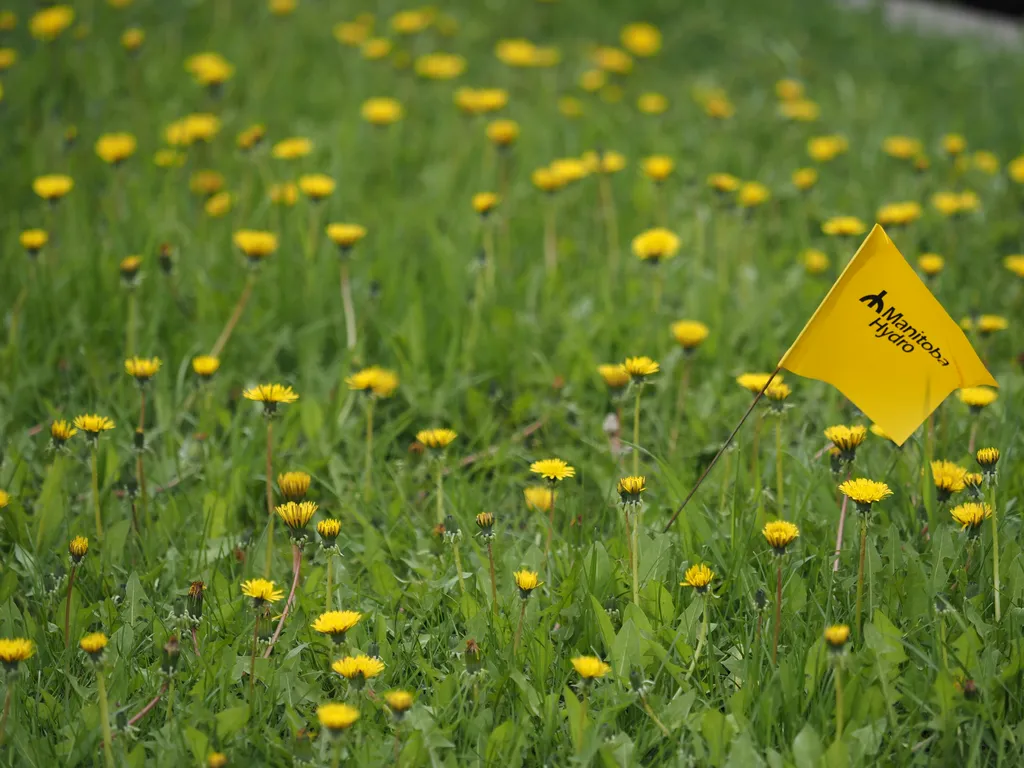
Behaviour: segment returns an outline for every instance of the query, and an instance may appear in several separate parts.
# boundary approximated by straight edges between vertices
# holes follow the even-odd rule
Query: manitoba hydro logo
[[[925,333],[911,324],[908,319],[891,304],[886,305],[887,290],[881,290],[879,293],[862,296],[859,301],[875,311],[877,316],[869,325],[877,339],[883,339],[899,348],[905,353],[910,354],[919,349],[931,357],[942,366],[949,366],[949,361],[942,355],[939,347],[927,338]]]

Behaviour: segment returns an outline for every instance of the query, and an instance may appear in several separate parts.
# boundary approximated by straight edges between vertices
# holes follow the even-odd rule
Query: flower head
[[[108,164],[117,165],[133,155],[136,149],[136,138],[133,134],[121,132],[101,135],[96,142],[95,149],[97,155]]]
[[[558,494],[549,486],[529,486],[523,490],[524,498],[528,507],[540,512],[547,512],[555,502]]]
[[[412,707],[414,700],[413,696],[410,692],[402,690],[394,690],[384,694],[385,701],[388,707],[397,718],[401,717]]]
[[[977,414],[983,409],[995,402],[998,397],[998,391],[985,387],[968,387],[957,390],[957,398],[963,403],[969,406],[972,413]]]
[[[355,391],[361,391],[379,398],[386,398],[391,396],[397,388],[399,383],[398,376],[392,371],[375,366],[371,366],[356,373],[346,378],[345,382],[349,389]]]
[[[960,192],[950,191],[941,191],[934,194],[931,199],[932,204],[939,212],[948,217],[955,217],[961,214],[977,210],[980,206],[980,201],[976,193],[969,191]]]
[[[951,509],[950,513],[954,521],[960,525],[962,530],[967,530],[972,535],[979,533],[981,524],[992,515],[992,509],[988,504],[977,502],[967,502]]]
[[[402,104],[393,98],[381,97],[366,99],[361,108],[361,114],[364,120],[375,126],[383,126],[390,125],[401,120],[403,113]]]
[[[777,411],[781,411],[783,407],[783,402],[791,395],[792,391],[790,386],[776,378],[768,384],[765,390],[765,395],[771,403],[773,408]]]
[[[271,149],[271,154],[275,159],[292,160],[307,156],[312,152],[314,146],[312,141],[305,137],[290,137],[275,143]]]
[[[707,590],[715,574],[706,564],[695,564],[687,569],[684,574],[684,580],[680,585],[692,587],[700,594],[704,594]]]
[[[161,362],[159,358],[144,358],[135,357],[125,360],[125,371],[131,376],[140,384],[145,384],[158,372],[161,366]]]
[[[437,450],[442,450],[455,440],[458,435],[455,431],[447,428],[422,430],[416,434],[416,440],[425,447]]]
[[[93,632],[82,637],[79,644],[80,648],[90,656],[92,660],[97,661],[100,659],[108,643],[108,638],[103,632]]]
[[[49,202],[53,203],[67,195],[74,186],[73,178],[60,174],[42,175],[34,179],[32,187],[37,196]]]
[[[236,231],[233,235],[233,241],[235,245],[247,258],[252,265],[258,264],[276,251],[278,246],[278,239],[276,234],[270,232],[244,229]]]
[[[744,373],[737,377],[736,381],[742,387],[755,394],[765,388],[771,378],[771,374],[767,373]],[[777,373],[774,378],[775,382],[781,380],[781,376]]]
[[[274,383],[272,384],[260,384],[253,388],[243,390],[243,398],[263,403],[265,416],[275,416],[278,404],[291,404],[298,400],[299,396],[290,387]]]
[[[107,417],[94,414],[86,414],[75,417],[73,423],[75,428],[82,431],[92,440],[96,440],[102,432],[114,429],[115,425],[113,421]]]
[[[866,439],[867,431],[865,427],[861,425],[849,426],[838,425],[825,428],[824,435],[840,452],[843,462],[852,462],[855,457],[856,450]]]
[[[358,687],[362,687],[365,681],[381,674],[385,668],[383,662],[378,659],[370,657],[364,654],[360,654],[354,657],[347,656],[334,662],[331,669]]]
[[[918,265],[922,272],[927,277],[933,277],[941,273],[944,266],[944,260],[942,256],[932,253],[927,253],[921,255],[918,259]]]
[[[2,638],[0,641],[0,660],[8,671],[12,671],[16,670],[20,662],[25,661],[33,655],[35,648],[34,644],[31,640],[24,638]]]
[[[87,538],[82,536],[75,536],[69,544],[69,553],[74,563],[79,563],[87,554],[89,547],[89,542]]]
[[[30,256],[35,256],[46,244],[49,238],[48,234],[45,230],[39,229],[29,229],[20,233],[19,240],[20,244]]]
[[[275,511],[293,533],[302,532],[317,511],[318,506],[315,502],[309,501],[296,502],[289,501],[276,507]]]
[[[321,705],[317,708],[317,717],[322,727],[333,733],[339,733],[351,727],[360,717],[359,709],[344,703],[329,703]]]
[[[661,33],[657,27],[647,22],[633,22],[623,27],[620,33],[620,43],[632,54],[639,57],[649,57],[658,53],[661,47],[662,41]]]
[[[34,38],[43,42],[52,42],[72,24],[75,18],[74,9],[68,5],[52,5],[36,12],[29,20],[29,31]]]
[[[639,504],[642,499],[642,495],[646,489],[645,477],[641,476],[629,476],[619,479],[617,489],[623,504]]]
[[[653,181],[657,183],[664,182],[671,174],[674,168],[674,162],[672,158],[665,155],[655,155],[644,158],[641,166],[644,174]]]
[[[598,366],[598,372],[610,389],[619,389],[627,385],[631,378],[628,372],[622,364],[603,364]]]
[[[922,143],[918,139],[899,135],[895,135],[884,138],[882,146],[883,152],[891,157],[898,159],[907,160],[912,159],[920,155],[923,149]]]
[[[420,56],[416,59],[414,67],[416,74],[423,78],[435,80],[447,80],[455,78],[462,74],[466,68],[466,59],[461,55],[442,52],[435,52]]]
[[[260,578],[243,581],[241,588],[243,595],[247,596],[253,599],[254,607],[259,607],[266,603],[273,603],[278,601],[284,597],[283,591],[275,588],[275,582]]]
[[[945,460],[931,461],[931,469],[934,483],[938,493],[939,502],[945,502],[954,493],[964,490],[965,486],[964,476],[967,470],[952,462]]]
[[[736,192],[742,183],[738,177],[725,173],[716,173],[711,175],[707,179],[707,185],[720,194],[726,194]]]
[[[366,228],[362,225],[350,223],[332,223],[327,226],[326,231],[327,235],[339,248],[343,254],[347,253],[350,249],[365,237],[367,232]]]
[[[660,93],[654,92],[645,92],[640,95],[637,100],[637,108],[641,113],[651,115],[660,115],[667,111],[669,104],[667,97]]]
[[[537,573],[523,569],[514,573],[514,577],[515,583],[520,592],[520,597],[524,600],[528,599],[532,591],[543,585],[543,582],[539,581]]]
[[[495,521],[495,517],[493,513],[489,512],[481,512],[475,516],[475,520],[476,524],[480,530],[480,536],[488,539],[493,537],[493,528]]]
[[[679,236],[669,230],[662,228],[654,228],[637,235],[632,242],[632,249],[635,256],[644,261],[648,261],[656,264],[662,260],[673,257],[678,251],[680,244]]]
[[[333,547],[340,532],[341,525],[339,520],[331,518],[325,518],[318,522],[317,527],[317,531],[323,541],[323,546],[327,548]]]
[[[190,583],[186,599],[186,606],[185,610],[186,614],[194,624],[198,624],[202,617],[204,594],[206,586],[202,580],[197,580]]]
[[[126,257],[119,262],[119,270],[122,282],[125,287],[129,289],[135,288],[138,284],[140,279],[139,275],[142,263],[142,258],[137,255],[131,255]]]
[[[266,134],[265,126],[261,124],[253,124],[239,133],[236,138],[236,144],[241,151],[247,152],[256,148],[263,140]]]
[[[572,659],[571,662],[575,670],[585,681],[589,681],[603,677],[612,669],[609,665],[598,658],[593,656],[580,656]]]
[[[859,218],[852,216],[838,216],[827,219],[822,225],[822,232],[827,235],[836,236],[855,236],[863,234],[866,230],[866,226]]]
[[[1024,278],[1024,254],[1015,254],[1005,257],[1003,263],[1005,268],[1018,277]]]
[[[221,752],[216,752],[216,751],[209,754],[206,761],[207,768],[226,768],[228,764],[228,760],[227,755]]]
[[[486,134],[488,139],[499,148],[506,148],[514,144],[518,137],[520,132],[518,123],[509,119],[500,119],[490,122],[486,127]]]
[[[310,486],[311,478],[308,473],[301,471],[289,471],[278,475],[278,486],[282,493],[288,501],[296,502],[304,499]]]
[[[345,634],[359,623],[363,615],[359,612],[345,610],[347,611],[332,611],[321,614],[311,626],[313,630],[330,636],[334,643],[339,644],[344,641]]]
[[[768,522],[763,528],[762,533],[765,539],[774,550],[777,555],[784,555],[788,546],[799,536],[799,530],[797,526],[787,521],[779,520]]]
[[[79,431],[70,425],[66,420],[60,419],[52,422],[50,428],[50,432],[52,443],[55,448],[63,447],[65,443],[75,435]]]
[[[323,200],[330,196],[335,191],[336,183],[329,175],[319,174],[308,174],[300,176],[297,182],[300,191],[313,201],[316,202]]]
[[[980,335],[987,336],[997,331],[1007,330],[1009,324],[1006,318],[998,315],[984,314],[978,318],[977,329]]]
[[[626,358],[623,364],[627,372],[635,382],[641,382],[649,376],[656,374],[660,371],[660,366],[657,362],[650,358],[645,356]]]
[[[996,466],[1000,457],[1000,452],[997,448],[991,447],[978,449],[976,456],[976,461],[982,468],[985,474],[990,476],[996,473]]]
[[[220,362],[219,358],[207,355],[199,355],[192,358],[192,371],[202,379],[207,380],[215,374],[220,366]]]
[[[204,52],[192,56],[185,62],[186,70],[192,74],[196,82],[212,91],[216,90],[234,75],[234,66],[218,53],[214,52]]]
[[[983,496],[982,489],[984,481],[984,475],[980,472],[969,472],[965,474],[965,488],[974,499],[979,499]]]
[[[818,249],[810,248],[803,251],[802,256],[802,260],[805,271],[811,275],[819,275],[825,272],[828,268],[830,263],[828,256]]]
[[[484,218],[496,208],[500,201],[499,195],[491,192],[482,192],[474,195],[471,202],[474,210]]]
[[[827,162],[844,153],[848,150],[848,142],[845,137],[838,135],[828,135],[810,138],[807,144],[808,155],[817,162]]]
[[[845,481],[837,487],[841,493],[855,502],[859,511],[863,513],[870,511],[871,505],[893,494],[886,483],[862,478]]]
[[[883,205],[876,213],[876,220],[882,225],[891,227],[904,226],[913,222],[920,218],[922,211],[920,204],[915,201],[906,201]]]
[[[818,182],[818,171],[814,168],[801,168],[793,172],[791,179],[794,186],[799,190],[806,191],[812,188]]]
[[[530,466],[530,471],[534,474],[539,475],[551,483],[555,483],[575,476],[575,468],[571,466],[563,460],[558,458],[550,458],[533,462]]]
[[[770,190],[765,185],[755,181],[749,181],[742,184],[737,192],[737,201],[742,208],[754,208],[768,201],[771,196]]]
[[[841,652],[845,647],[849,640],[850,634],[850,630],[849,626],[842,624],[828,626],[824,632],[824,638],[830,650],[835,653]]]

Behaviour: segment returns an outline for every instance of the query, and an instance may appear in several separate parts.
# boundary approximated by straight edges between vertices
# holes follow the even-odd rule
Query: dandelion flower
[[[394,690],[384,694],[385,701],[388,707],[394,714],[398,718],[404,715],[412,706],[414,702],[413,696],[410,692],[402,690]]]
[[[992,515],[992,508],[987,503],[973,502],[967,502],[951,509],[950,513],[954,521],[961,526],[961,530],[966,530],[973,536],[979,534],[981,524]]]
[[[793,172],[791,179],[794,186],[799,190],[806,191],[812,188],[818,182],[818,171],[813,168],[801,168]]]
[[[1008,326],[1008,320],[1004,317],[996,315],[986,314],[978,318],[977,329],[982,336],[987,336],[997,331],[1007,330]]]
[[[641,382],[648,377],[658,373],[660,370],[660,365],[649,357],[643,356],[626,358],[623,364],[627,372],[635,382]]]
[[[806,273],[813,275],[818,275],[823,273],[829,268],[830,262],[828,256],[818,249],[809,248],[804,251],[802,255],[802,260]]]
[[[906,160],[915,158],[921,154],[923,147],[919,139],[899,135],[895,135],[884,138],[882,146],[883,152],[891,157],[898,159]]]
[[[480,531],[479,535],[486,539],[493,537],[493,528],[495,521],[495,517],[493,513],[487,512],[481,512],[475,516],[475,522]]]
[[[252,598],[255,607],[259,607],[266,603],[273,603],[278,601],[284,597],[283,590],[276,590],[274,582],[261,578],[255,578],[243,582],[241,588],[243,595]]]
[[[312,141],[305,137],[290,137],[277,142],[271,149],[271,154],[275,159],[292,160],[307,156],[312,152],[314,146]]]
[[[827,235],[836,236],[856,236],[862,234],[866,231],[866,227],[862,221],[858,218],[853,216],[840,216],[827,219],[822,225],[822,232]]]
[[[324,200],[334,192],[336,185],[335,181],[329,176],[317,173],[300,176],[297,182],[300,191],[313,201],[318,202]]]
[[[286,503],[276,506],[275,511],[293,533],[303,531],[318,509],[318,505],[311,501],[287,501]]]
[[[994,474],[996,470],[996,466],[1000,457],[1000,451],[996,448],[992,447],[980,448],[976,453],[976,461],[982,467],[985,474],[990,476]]]
[[[646,490],[645,477],[641,476],[629,476],[621,478],[618,482],[617,490],[623,504],[639,504],[642,499],[642,494]]]
[[[648,261],[654,264],[674,256],[680,247],[680,241],[678,236],[669,230],[662,228],[654,228],[637,235],[632,242],[632,249],[635,256],[644,261]]]
[[[876,213],[876,219],[881,225],[891,227],[904,226],[913,222],[920,218],[922,211],[920,204],[913,201],[907,201],[883,205]]]
[[[323,546],[328,549],[333,547],[340,532],[341,525],[339,520],[331,518],[326,518],[317,523],[317,531],[321,538]]]
[[[328,703],[317,707],[317,716],[321,726],[333,734],[339,733],[351,727],[360,717],[359,710],[345,703]]]
[[[514,573],[514,579],[516,586],[519,590],[521,599],[525,600],[528,599],[532,591],[543,585],[543,582],[539,581],[537,573],[523,569]]]
[[[556,501],[557,493],[548,486],[531,486],[523,489],[524,498],[528,507],[540,512],[548,512]]]
[[[73,421],[74,427],[84,433],[92,440],[96,440],[102,432],[114,429],[115,425],[113,421],[107,417],[94,414],[86,414],[75,417]]]
[[[500,200],[499,196],[494,193],[488,192],[482,192],[474,195],[471,202],[474,210],[484,218],[496,208]]]
[[[363,654],[354,657],[348,656],[338,660],[332,664],[332,670],[348,680],[358,688],[362,687],[366,680],[371,679],[379,675],[384,671],[385,667],[382,661]]]
[[[363,615],[355,611],[330,611],[320,615],[311,626],[313,630],[328,635],[336,645],[344,642],[345,634],[359,623]]]
[[[220,360],[216,357],[205,355],[194,356],[191,361],[193,372],[202,379],[207,380],[216,373],[220,366]]]
[[[371,366],[345,378],[345,383],[351,391],[362,391],[380,398],[390,397],[398,387],[399,381],[397,375],[392,371],[375,366]]]
[[[54,203],[68,194],[74,186],[74,182],[72,178],[68,176],[60,174],[51,174],[40,176],[35,178],[32,185],[33,190],[37,196],[51,203]]]
[[[841,652],[849,641],[850,633],[850,627],[844,624],[838,624],[827,627],[824,632],[824,638],[830,650],[835,653]]]
[[[848,142],[845,137],[838,135],[828,135],[810,138],[807,144],[808,155],[817,162],[827,162],[844,153],[848,150]]]
[[[609,388],[614,389],[620,389],[628,384],[631,378],[629,373],[622,364],[603,364],[598,366],[598,372]]]
[[[727,173],[717,173],[710,175],[707,179],[707,185],[717,192],[723,194],[734,193],[739,189],[742,183],[739,178]]]
[[[241,229],[234,232],[233,237],[234,244],[247,258],[251,264],[256,264],[267,258],[277,250],[278,244],[277,235],[271,232],[246,229]]]
[[[623,27],[620,33],[620,43],[632,54],[639,57],[650,57],[658,53],[662,44],[662,35],[657,27],[647,22],[634,22]]]
[[[687,569],[684,574],[684,579],[680,586],[686,586],[693,587],[700,594],[706,593],[710,584],[714,577],[714,572],[705,564],[695,564]]]
[[[646,176],[656,183],[664,182],[674,170],[674,163],[673,159],[665,155],[655,155],[644,158],[641,165],[643,171]]]
[[[534,474],[539,475],[550,482],[552,484],[575,476],[575,468],[571,466],[561,459],[557,458],[550,458],[533,462],[530,466],[530,471]]]
[[[867,431],[865,427],[861,425],[849,426],[837,425],[829,427],[824,430],[824,435],[840,452],[842,461],[850,463],[854,460],[857,448],[866,440]]]
[[[960,401],[969,407],[972,413],[977,414],[983,409],[995,402],[998,397],[998,391],[985,387],[968,387],[957,390],[957,396]]]
[[[921,254],[918,260],[918,265],[922,272],[927,277],[933,277],[941,273],[944,266],[944,260],[942,256],[932,253]]]
[[[742,387],[755,394],[765,388],[771,378],[771,374],[767,373],[744,373],[737,377],[736,381]],[[780,381],[782,377],[776,374],[774,381]]]
[[[54,5],[36,12],[29,20],[29,31],[35,39],[45,42],[51,42],[61,35],[75,20],[75,11],[70,5]]]
[[[243,398],[263,403],[265,415],[270,416],[275,415],[279,404],[291,404],[298,400],[299,396],[290,387],[274,383],[272,384],[260,384],[253,388],[243,390]]]
[[[755,181],[750,181],[742,184],[737,192],[737,201],[742,208],[754,208],[768,201],[771,196],[770,190],[765,185]]]
[[[89,542],[87,538],[82,536],[75,536],[69,544],[69,554],[75,564],[79,563],[87,554],[89,547]]]
[[[578,674],[586,681],[602,678],[611,670],[610,666],[596,657],[590,656],[581,656],[571,659],[571,663]]]
[[[133,377],[141,385],[147,383],[154,377],[161,367],[161,362],[159,358],[146,358],[134,357],[126,360],[124,364],[126,373]]]
[[[952,494],[962,491],[965,487],[965,481],[966,469],[952,462],[945,460],[931,461],[931,469],[934,483],[938,493],[938,498],[941,503],[948,500]]]
[[[643,114],[654,115],[660,115],[667,111],[669,104],[667,97],[660,93],[654,92],[645,92],[638,97],[637,102],[637,110]]]
[[[39,229],[29,229],[20,233],[19,237],[19,241],[22,247],[30,256],[35,256],[46,244],[49,238],[48,234],[45,230]]]
[[[442,450],[455,440],[458,435],[454,430],[444,428],[439,429],[433,429],[423,430],[417,433],[416,440],[424,446],[431,449]]]
[[[241,151],[246,152],[251,151],[259,145],[263,140],[266,134],[265,126],[261,124],[253,124],[239,133],[236,138],[236,144]]]
[[[79,645],[81,649],[91,657],[93,661],[98,661],[102,655],[108,643],[108,638],[103,632],[95,632],[86,635],[81,638]]]
[[[381,97],[367,99],[362,105],[361,114],[364,120],[375,126],[385,126],[398,122],[403,116],[402,104],[393,98]]]
[[[871,505],[892,495],[892,492],[886,483],[862,478],[845,481],[837,487],[841,493],[855,502],[859,511],[866,514],[870,511]]]
[[[305,498],[310,485],[311,479],[308,473],[301,471],[289,471],[278,476],[278,486],[282,493],[288,501],[297,502]]]
[[[32,656],[35,649],[34,644],[31,640],[24,638],[2,638],[0,641],[0,660],[8,672],[16,670],[19,664]]]
[[[228,764],[228,760],[227,755],[221,752],[212,752],[208,755],[206,763],[208,768],[226,768]]]
[[[486,127],[486,134],[488,139],[499,148],[507,148],[514,144],[518,137],[520,132],[519,124],[514,121],[509,119],[501,119],[490,122]]]
[[[777,555],[784,555],[788,546],[799,536],[799,528],[791,522],[780,520],[768,522],[763,528],[762,533],[766,540],[773,549]]]
[[[423,78],[435,80],[447,80],[455,78],[462,74],[466,68],[466,60],[462,55],[440,52],[435,52],[420,56],[416,59],[414,67],[416,74]]]
[[[59,448],[65,446],[63,445],[79,431],[68,423],[67,420],[59,419],[52,422],[50,426],[50,434],[54,447]]]
[[[121,132],[100,135],[95,145],[96,154],[107,163],[116,166],[133,155],[136,149],[136,139],[133,134]]]

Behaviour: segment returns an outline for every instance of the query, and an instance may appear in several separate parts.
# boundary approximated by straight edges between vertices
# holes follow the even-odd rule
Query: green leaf
[[[820,738],[814,728],[809,724],[805,724],[794,740],[793,745],[793,754],[797,768],[819,768],[823,755],[823,749]]]
[[[733,728],[726,715],[716,709],[710,709],[705,711],[701,719],[701,733],[707,745],[709,752],[708,761],[713,765],[718,766],[723,764],[728,746],[732,738]]]
[[[643,642],[639,632],[631,619],[627,619],[623,624],[612,645],[610,660],[613,671],[616,676],[622,678],[628,678],[629,672],[632,666],[642,666],[642,652]]]
[[[248,705],[240,705],[223,710],[215,715],[216,725],[216,732],[219,739],[226,740],[239,731],[248,723],[250,713]]]
[[[34,538],[34,552],[40,552],[57,537],[60,530],[60,523],[65,517],[65,495],[63,491],[65,458],[58,454],[47,469],[45,478],[34,506],[36,513],[36,532]]]
[[[517,730],[516,724],[511,721],[505,721],[492,731],[488,738],[485,753],[485,761],[487,765],[494,765],[504,761],[506,751],[512,744],[516,736]]]
[[[601,603],[591,594],[591,600],[592,606],[598,625],[604,646],[604,655],[608,655],[613,647],[615,636],[614,628],[610,618]]]
[[[899,666],[908,660],[902,641],[902,633],[879,609],[874,616],[873,622],[865,627],[865,645],[874,652],[877,659],[881,673],[890,680],[899,673]]]
[[[125,589],[125,598],[122,616],[125,622],[130,626],[134,624],[137,620],[143,617],[144,603],[146,599],[145,592],[137,573],[133,571],[128,578]]]

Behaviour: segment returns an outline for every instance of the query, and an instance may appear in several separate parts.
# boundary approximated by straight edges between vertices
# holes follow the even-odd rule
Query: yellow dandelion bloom
[[[263,403],[266,405],[282,403],[287,404],[293,403],[299,399],[299,395],[294,392],[290,386],[286,386],[274,383],[275,384],[261,384],[243,391],[243,397],[247,399]]]
[[[333,641],[340,643],[344,638],[345,634],[359,623],[363,615],[359,612],[345,610],[347,611],[331,611],[321,614],[311,626],[313,630],[330,636]]]
[[[742,387],[755,394],[761,391],[767,384],[771,378],[771,374],[767,373],[744,373],[737,377],[736,381]],[[781,381],[782,377],[776,373],[775,380]]]
[[[658,53],[662,44],[662,35],[657,27],[647,22],[634,22],[623,27],[620,33],[620,41],[624,48],[634,55],[640,57],[649,57]]]
[[[619,389],[627,385],[631,378],[629,373],[622,364],[603,364],[598,366],[598,373],[609,387],[613,389]]]
[[[531,486],[523,489],[524,498],[528,507],[537,511],[547,513],[551,508],[557,498],[557,492],[547,486]]]
[[[520,595],[522,599],[527,599],[532,591],[543,585],[543,582],[538,581],[538,573],[523,569],[514,573],[514,579],[516,586],[520,591]]]
[[[96,439],[100,433],[116,428],[113,420],[107,417],[94,414],[84,414],[74,418],[73,422],[76,429],[80,430],[91,438]]]
[[[1024,254],[1015,254],[1005,257],[1003,263],[1006,269],[1010,271],[1018,277],[1024,278]]]
[[[963,136],[959,134],[952,133],[942,136],[942,145],[945,152],[952,155],[956,155],[962,153],[966,148],[966,141]]]
[[[417,433],[416,440],[424,446],[428,448],[442,450],[455,440],[458,435],[454,430],[443,428],[438,429],[433,429],[423,430]]]
[[[191,364],[194,373],[204,379],[208,379],[216,373],[220,366],[220,361],[217,357],[206,355],[200,355],[192,358]]]
[[[845,137],[838,135],[830,135],[810,138],[807,145],[807,150],[810,157],[817,162],[827,162],[844,153],[848,150],[848,142]]]
[[[82,650],[91,656],[96,657],[101,654],[108,644],[108,638],[103,632],[95,632],[86,635],[81,638],[79,645]]]
[[[307,156],[312,152],[314,146],[312,141],[305,137],[292,137],[281,140],[272,146],[271,153],[274,158],[286,160],[296,159]]]
[[[684,350],[693,350],[703,343],[707,338],[709,334],[709,329],[704,323],[692,320],[681,320],[671,324],[671,332],[676,340]]]
[[[944,260],[942,256],[932,253],[921,254],[918,260],[918,265],[924,275],[929,277],[933,277],[941,273],[944,267]]]
[[[982,523],[992,515],[992,509],[989,504],[978,502],[969,502],[959,505],[951,509],[950,513],[954,521],[961,526],[961,530],[970,530],[971,533],[976,533]]]
[[[275,252],[278,246],[278,239],[276,234],[269,232],[256,230],[243,229],[233,232],[233,241],[236,247],[251,261],[258,261],[266,258]]]
[[[300,191],[309,198],[314,201],[320,201],[330,196],[334,191],[336,187],[336,183],[331,177],[324,174],[317,173],[315,174],[308,174],[300,176],[297,182]]]
[[[805,91],[803,83],[798,80],[791,78],[779,79],[775,84],[775,94],[782,102],[797,101],[804,97]]]
[[[317,511],[318,507],[317,502],[307,501],[296,502],[294,501],[287,501],[286,503],[276,506],[275,510],[278,515],[292,531],[302,531]]]
[[[972,411],[977,412],[995,402],[998,397],[998,391],[985,387],[970,387],[957,390],[957,396],[960,401],[970,407]]]
[[[752,181],[743,183],[737,192],[737,201],[741,207],[748,208],[753,208],[763,204],[769,200],[771,196],[770,190],[764,185],[758,182]]]
[[[238,134],[236,138],[236,144],[238,148],[244,151],[250,151],[260,144],[265,136],[266,132],[265,126],[261,124],[254,124],[245,129]]]
[[[35,39],[45,42],[51,42],[61,35],[75,20],[75,11],[70,5],[54,5],[36,12],[29,20],[29,31]]]
[[[639,503],[642,495],[646,489],[645,476],[628,476],[622,478],[618,481],[617,490],[623,503]]]
[[[384,398],[390,397],[397,388],[399,383],[398,376],[392,371],[375,366],[371,366],[345,378],[345,382],[350,390],[367,392],[377,397]]]
[[[724,173],[715,173],[707,177],[707,185],[719,193],[729,193],[736,192],[742,183],[740,179],[730,174]]]
[[[89,546],[89,542],[87,538],[82,536],[75,536],[69,544],[69,554],[76,563],[81,561],[88,552]]]
[[[31,640],[24,638],[2,638],[0,641],[0,661],[10,670],[16,668],[19,663],[25,661],[33,655],[35,648],[34,644]]]
[[[922,153],[923,149],[922,143],[918,139],[909,137],[896,135],[887,137],[883,140],[882,148],[884,153],[894,158],[906,160],[916,158]]]
[[[78,430],[70,425],[66,420],[60,419],[52,422],[50,428],[51,438],[55,445],[61,445],[78,433]]]
[[[379,675],[384,671],[385,665],[380,660],[361,654],[354,657],[347,656],[332,663],[332,670],[348,680],[361,682]]]
[[[813,187],[818,182],[818,171],[813,168],[800,168],[793,172],[791,179],[794,186],[800,190],[805,191]]]
[[[805,250],[802,254],[801,260],[805,270],[808,274],[815,275],[819,275],[825,272],[829,267],[830,261],[827,255],[821,251],[817,249],[810,248]]]
[[[999,460],[1000,456],[1000,451],[996,448],[992,447],[980,448],[976,453],[976,460],[981,467],[987,472],[991,472],[995,467]]]
[[[633,240],[631,245],[634,255],[641,260],[657,263],[662,260],[674,257],[680,246],[679,236],[669,230],[662,228],[654,228],[637,235]]]
[[[936,460],[931,462],[931,470],[935,486],[939,492],[940,500],[948,499],[950,495],[964,490],[966,469],[948,460]]]
[[[684,574],[684,579],[680,586],[687,586],[695,588],[699,594],[706,592],[708,587],[713,579],[715,574],[706,564],[695,564],[687,569]]]
[[[437,80],[447,80],[455,78],[462,74],[466,68],[466,60],[462,55],[439,52],[435,52],[420,56],[415,60],[414,69],[416,74],[423,78]]]
[[[556,458],[550,458],[533,462],[530,466],[530,470],[533,474],[537,474],[552,483],[558,482],[575,476],[575,469],[562,459]]]
[[[576,671],[583,679],[587,681],[604,677],[611,669],[610,665],[593,656],[581,656],[571,659],[571,663]]]
[[[351,223],[339,223],[335,222],[328,225],[326,229],[326,234],[343,253],[346,252],[365,237],[367,232],[366,228],[362,225]]]
[[[395,690],[384,693],[384,698],[387,705],[394,713],[404,713],[412,707],[414,701],[413,696],[410,692],[402,690]]]
[[[624,367],[634,381],[641,381],[647,377],[656,374],[660,371],[660,364],[648,357],[644,356],[626,358],[623,364]]]
[[[673,172],[674,166],[674,160],[668,156],[662,155],[654,155],[643,159],[641,166],[643,172],[647,177],[656,182],[663,182]]]
[[[143,383],[149,381],[160,369],[162,361],[158,358],[146,358],[135,357],[125,360],[124,366],[127,374],[135,378],[138,382]]]
[[[33,180],[32,188],[36,195],[49,202],[54,202],[65,196],[70,192],[74,185],[73,179],[69,176],[58,174],[50,174],[37,177]]]
[[[393,98],[383,97],[368,98],[362,105],[361,114],[364,120],[375,126],[384,126],[394,124],[403,118],[402,104]]]
[[[275,582],[260,578],[255,578],[243,582],[241,586],[241,590],[244,595],[253,599],[255,605],[259,606],[266,602],[273,603],[278,601],[284,597],[284,592],[275,588]]]
[[[827,219],[822,225],[822,232],[827,235],[836,236],[856,236],[862,234],[866,231],[866,226],[859,218],[852,216],[838,216]]]
[[[762,531],[762,534],[768,543],[775,551],[779,555],[785,554],[786,549],[799,535],[799,530],[797,526],[790,522],[781,520],[767,522]]]
[[[824,632],[824,637],[827,644],[834,650],[841,650],[848,642],[850,635],[850,628],[846,625],[841,624],[837,625],[832,625],[826,628]]]
[[[660,93],[654,92],[647,92],[640,95],[637,100],[637,108],[641,113],[651,115],[660,115],[667,111],[669,104],[667,97]]]
[[[520,132],[520,127],[516,121],[508,119],[499,119],[488,123],[485,130],[487,138],[494,144],[499,147],[506,147],[510,146],[518,139]]]
[[[321,705],[317,709],[317,717],[322,727],[332,732],[338,732],[343,731],[352,726],[360,717],[359,710],[345,703],[330,703]]]
[[[891,496],[892,492],[886,483],[862,478],[845,480],[838,488],[843,495],[853,500],[861,511],[867,511],[872,504]]]
[[[101,135],[97,140],[95,147],[96,154],[108,164],[117,165],[133,155],[137,144],[135,136],[129,133],[120,132]]]
[[[907,225],[919,219],[923,213],[920,204],[914,201],[905,201],[903,202],[891,203],[881,206],[876,213],[876,220],[884,226],[894,227]]]
[[[340,533],[341,524],[339,520],[331,518],[327,518],[318,522],[317,527],[317,531],[327,546],[332,546],[334,541]]]
[[[37,254],[47,243],[49,239],[48,233],[41,229],[28,229],[20,233],[19,237],[19,241],[22,247],[31,255]]]
[[[474,211],[482,216],[486,216],[497,207],[500,199],[497,194],[490,192],[482,192],[474,195],[471,202]]]

